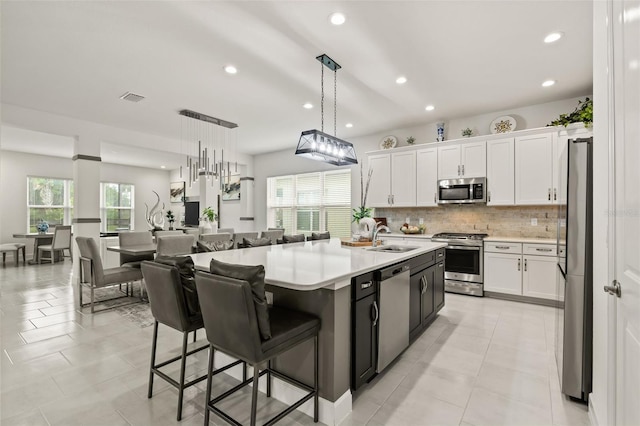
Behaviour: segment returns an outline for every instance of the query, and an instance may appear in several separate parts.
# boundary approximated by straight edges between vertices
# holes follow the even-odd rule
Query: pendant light
[[[343,140],[336,137],[337,99],[336,95],[337,79],[337,70],[342,67],[325,54],[323,54],[315,58],[321,63],[321,130],[308,130],[302,132],[296,150],[295,155],[339,166],[358,163],[354,147],[351,143]],[[334,136],[324,132],[324,68],[325,66],[334,72]]]

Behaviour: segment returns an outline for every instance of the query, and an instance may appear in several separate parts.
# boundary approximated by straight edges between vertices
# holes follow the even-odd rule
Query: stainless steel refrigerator
[[[592,264],[592,220],[593,215],[592,200],[592,163],[592,148],[593,138],[569,138],[567,145],[560,158],[559,206],[558,217],[558,251],[557,291],[558,305],[556,327],[556,356],[562,393],[580,400],[587,401],[592,385],[592,323],[593,319]]]

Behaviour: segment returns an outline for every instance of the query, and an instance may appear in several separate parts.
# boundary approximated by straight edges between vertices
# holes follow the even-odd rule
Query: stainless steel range
[[[451,233],[445,232],[436,234],[432,237],[432,241],[443,242],[447,242],[445,268],[445,290],[448,292],[472,295],[477,296],[483,296],[483,240],[489,234],[463,233]]]

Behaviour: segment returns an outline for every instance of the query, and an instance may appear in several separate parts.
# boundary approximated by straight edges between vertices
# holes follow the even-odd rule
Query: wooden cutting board
[[[372,246],[372,242],[370,241],[354,241],[344,238],[346,239],[341,239],[341,244],[345,246],[356,247],[363,247]]]

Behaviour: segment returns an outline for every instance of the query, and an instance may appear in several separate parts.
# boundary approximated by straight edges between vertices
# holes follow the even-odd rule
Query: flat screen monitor
[[[193,202],[185,202],[185,226],[193,226],[197,227],[199,224],[199,202],[195,201]]]

